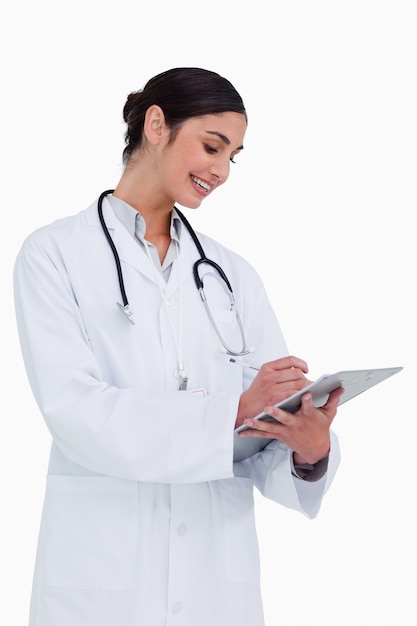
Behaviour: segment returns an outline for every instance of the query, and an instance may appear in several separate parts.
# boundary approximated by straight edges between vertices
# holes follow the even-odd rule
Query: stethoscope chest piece
[[[134,324],[135,326],[135,322],[133,318],[133,312],[129,304],[123,305],[121,303],[117,302],[116,304],[118,308],[119,308],[133,326]]]

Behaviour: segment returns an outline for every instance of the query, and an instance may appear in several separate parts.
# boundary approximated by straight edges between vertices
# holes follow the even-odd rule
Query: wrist
[[[309,456],[309,459],[302,456],[297,452],[293,450],[293,461],[294,465],[300,465],[309,464],[313,465],[328,456],[330,452],[330,447],[327,447],[325,452],[314,455]]]

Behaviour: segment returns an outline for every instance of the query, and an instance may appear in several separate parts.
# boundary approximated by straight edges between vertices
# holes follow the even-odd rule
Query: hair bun
[[[128,124],[130,115],[137,105],[141,97],[143,89],[136,91],[129,94],[123,109],[123,116],[124,122]]]

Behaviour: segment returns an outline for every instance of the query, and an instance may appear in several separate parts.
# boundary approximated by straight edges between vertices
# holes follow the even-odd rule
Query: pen
[[[259,367],[255,366],[244,361],[233,359],[235,358],[229,358],[230,362],[234,363],[243,367],[249,368],[254,370],[259,371],[260,369]]]

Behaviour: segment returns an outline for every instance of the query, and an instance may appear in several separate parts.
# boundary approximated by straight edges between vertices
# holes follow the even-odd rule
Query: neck
[[[113,195],[119,198],[127,203],[138,211],[145,221],[146,227],[145,239],[155,245],[157,249],[161,263],[165,257],[171,241],[170,231],[173,203],[163,202],[160,197],[159,200],[157,191],[153,189],[148,179],[144,179],[139,185],[135,176],[129,176],[127,169],[114,191]]]
[[[173,203],[163,202],[159,199],[146,186],[139,189],[136,185],[129,185],[124,181],[120,181],[115,190],[113,195],[121,199],[137,210],[143,218],[146,224],[146,238],[155,235],[164,235],[168,236],[170,232],[171,216],[173,207]]]

